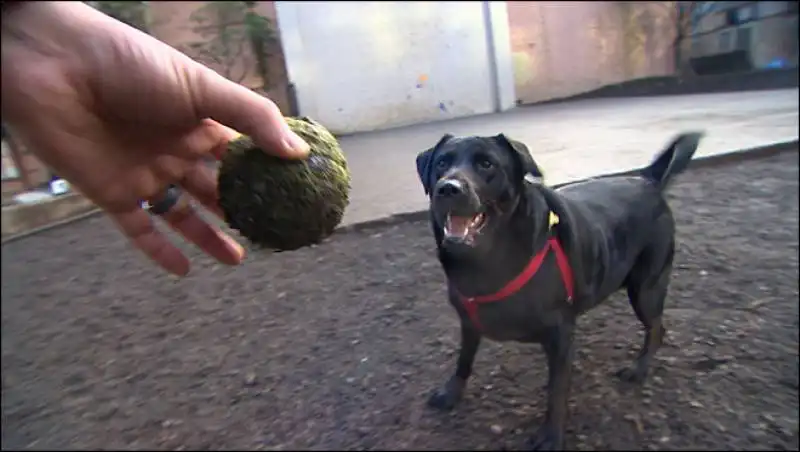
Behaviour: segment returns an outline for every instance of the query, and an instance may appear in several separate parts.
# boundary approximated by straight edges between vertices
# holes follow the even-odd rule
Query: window
[[[691,55],[692,57],[696,57],[701,56],[703,46],[701,44],[701,40],[697,37],[692,37],[691,42]]]
[[[706,16],[710,14],[713,5],[712,2],[696,2],[694,7],[689,9],[690,13],[690,25],[691,33],[694,34],[699,32],[703,30],[701,23]]]
[[[726,26],[737,26],[756,19],[757,14],[757,9],[756,11],[757,4],[728,9],[724,11],[724,22]]]
[[[718,52],[722,53],[731,51],[732,40],[731,38],[732,30],[722,30],[719,35]]]
[[[749,21],[754,20],[756,15],[755,9],[756,5],[746,6],[747,7],[738,8],[736,11],[736,22],[739,24],[745,23]]]
[[[737,29],[736,32],[736,45],[735,50],[739,50],[750,51],[751,47],[752,35],[752,28],[749,26],[745,26]]]
[[[736,25],[738,21],[737,10],[731,9],[725,11],[725,22],[724,22],[726,26],[731,26]]]

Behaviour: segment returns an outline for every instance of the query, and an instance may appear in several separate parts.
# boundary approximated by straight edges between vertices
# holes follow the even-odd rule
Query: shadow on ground
[[[218,266],[192,252],[197,263],[191,276],[181,282],[162,275],[130,248],[105,218],[93,218],[2,246],[2,449],[206,449],[478,449],[519,448],[541,418],[546,371],[541,350],[532,346],[487,343],[478,355],[476,373],[463,404],[451,415],[428,412],[423,400],[452,370],[458,335],[457,319],[447,302],[427,223],[413,222],[338,235],[319,247],[270,256],[252,252],[246,265],[234,269]],[[797,450],[798,442],[798,154],[794,151],[764,159],[722,167],[692,170],[679,178],[669,194],[679,225],[679,247],[665,321],[670,330],[669,345],[660,351],[649,381],[641,388],[621,386],[610,375],[633,358],[641,339],[638,323],[621,293],[581,321],[567,445],[577,449],[732,449]]]

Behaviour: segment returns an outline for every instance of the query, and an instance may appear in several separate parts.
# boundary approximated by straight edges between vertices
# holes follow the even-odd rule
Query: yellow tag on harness
[[[548,222],[549,220],[549,228],[551,228],[556,225],[559,224],[559,219],[558,215],[551,211],[550,210]],[[544,173],[540,168],[540,172],[542,176],[540,180],[541,180],[541,184],[546,186],[547,185],[545,179]]]
[[[559,219],[558,215],[551,211],[549,214],[549,227],[551,228],[559,223]]]

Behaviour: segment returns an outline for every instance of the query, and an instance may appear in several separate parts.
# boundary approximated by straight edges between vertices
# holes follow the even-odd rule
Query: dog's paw
[[[435,409],[445,411],[449,411],[453,409],[461,399],[465,385],[464,381],[456,377],[452,377],[444,387],[435,391],[429,398],[427,402],[428,406]]]
[[[431,408],[443,411],[450,411],[457,405],[460,399],[460,395],[454,394],[444,389],[440,389],[431,394],[426,404]]]
[[[644,382],[646,378],[648,373],[646,369],[643,370],[636,366],[628,367],[621,369],[615,373],[615,376],[624,382],[628,383],[632,383],[639,384]]]
[[[525,450],[536,451],[558,451],[563,450],[563,435],[548,425],[543,425],[527,442]]]

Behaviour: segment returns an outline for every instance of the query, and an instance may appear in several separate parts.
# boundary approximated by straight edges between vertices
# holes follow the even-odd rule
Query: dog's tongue
[[[448,232],[452,235],[464,237],[467,234],[469,226],[472,220],[472,217],[467,217],[455,216],[451,215],[449,218]]]

